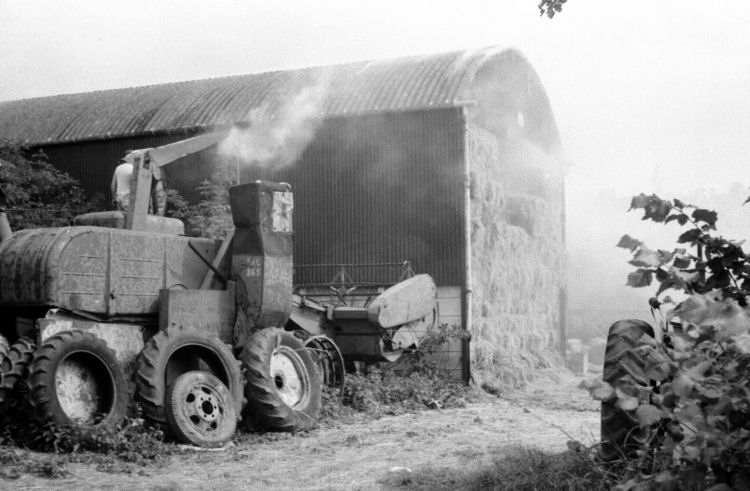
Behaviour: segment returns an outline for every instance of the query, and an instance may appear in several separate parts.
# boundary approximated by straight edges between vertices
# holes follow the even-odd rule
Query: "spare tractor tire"
[[[35,346],[34,342],[30,338],[22,337],[15,342],[8,350],[6,356],[0,358],[0,402],[4,401],[13,391],[21,380],[25,379],[28,373],[28,368],[33,357]]]
[[[230,440],[236,429],[238,420],[234,398],[227,387],[214,375],[201,371],[190,371],[179,376],[169,388],[166,415],[171,432],[182,442],[199,446],[212,448],[222,446]]]
[[[308,350],[304,346],[292,333],[276,328],[265,328],[252,335],[239,354],[246,379],[245,394],[248,399],[248,414],[261,428],[272,431],[283,431],[292,432],[309,430],[316,424],[321,402],[321,385],[316,364]]]
[[[654,332],[651,326],[644,321],[631,319],[615,322],[609,329],[603,369],[603,380],[615,388],[621,387],[627,392],[640,388],[645,392],[652,382],[646,374],[646,364],[642,347],[653,344]],[[626,411],[617,407],[613,401],[603,401],[601,407],[601,444],[599,452],[601,459],[606,462],[618,460],[630,455],[644,442],[647,435],[640,427],[635,410]]]
[[[235,408],[235,414],[239,417],[244,406],[243,389],[244,385],[239,362],[232,353],[231,347],[221,341],[216,334],[208,332],[177,327],[159,331],[147,341],[137,361],[136,378],[136,398],[141,404],[144,416],[151,421],[161,424],[168,423],[165,407],[168,396],[167,390],[180,375],[192,371],[203,371],[213,374],[228,388],[233,397]]]
[[[42,422],[51,422],[59,426],[91,427],[118,424],[125,418],[130,398],[129,385],[114,351],[107,346],[106,342],[89,332],[72,330],[58,333],[45,340],[35,354],[29,373],[29,401],[38,420]]]

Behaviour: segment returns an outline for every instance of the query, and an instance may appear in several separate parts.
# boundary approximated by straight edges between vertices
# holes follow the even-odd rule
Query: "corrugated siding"
[[[462,215],[463,129],[460,109],[329,119],[296,165],[282,170],[269,171],[257,168],[246,168],[241,175],[244,182],[260,178],[290,182],[295,195],[295,264],[355,264],[411,261],[416,272],[432,274],[438,284],[463,285],[463,237]],[[378,281],[377,270],[355,271],[360,280]],[[295,279],[304,283],[324,282],[331,279],[323,276]]]
[[[297,164],[283,169],[244,168],[242,180],[266,179],[292,183],[295,196],[295,264],[363,264],[411,261],[415,271],[433,274],[438,284],[463,284],[462,259],[463,255],[462,220],[463,126],[460,109],[441,109],[424,111],[330,118],[325,121]],[[109,183],[115,166],[127,149],[158,146],[190,136],[191,132],[172,135],[144,136],[46,147],[45,151],[57,167],[75,176],[91,194],[98,192],[108,195]],[[180,161],[178,172],[168,173],[169,183],[188,198],[199,198],[191,190],[213,170],[211,152],[202,152]],[[359,269],[354,274],[370,281],[379,281],[383,268]],[[327,272],[314,277],[298,280],[309,283],[328,282]],[[383,281],[392,281],[392,267]]]
[[[0,137],[17,139],[30,144],[65,142],[156,133],[178,129],[226,125],[247,120],[251,110],[261,108],[271,118],[284,103],[304,89],[313,86],[322,86],[327,93],[321,108],[321,117],[342,115],[458,106],[466,102],[471,80],[478,67],[489,62],[523,57],[515,51],[489,48],[475,51],[408,57],[383,61],[356,63],[150,86],[30,99],[0,103]]]

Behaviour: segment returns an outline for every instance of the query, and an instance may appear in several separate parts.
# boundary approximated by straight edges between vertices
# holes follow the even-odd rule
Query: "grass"
[[[461,470],[453,468],[428,467],[409,472],[399,469],[381,483],[388,488],[415,490],[510,490],[519,491],[578,490],[595,491],[611,489],[618,484],[620,475],[608,471],[593,460],[588,452],[568,451],[558,454],[549,454],[536,449],[521,447],[512,447],[495,456],[490,464]]]
[[[98,471],[114,473],[141,473],[169,462],[171,456],[183,451],[159,431],[144,424],[143,420],[129,420],[119,427],[81,434],[71,430],[50,428],[37,428],[19,423],[26,407],[20,400],[18,406],[0,416],[6,426],[0,433],[0,482],[27,474],[50,478],[63,478],[69,474],[67,466],[72,463],[93,464]],[[385,484],[389,487],[412,489],[585,489],[591,491],[610,488],[614,483],[583,454],[573,452],[557,455],[549,455],[533,450],[516,448],[497,456],[490,466],[468,470],[429,468],[413,472],[393,474]],[[444,408],[460,408],[473,401],[489,396],[479,390],[469,388],[436,371],[426,370],[403,375],[372,369],[365,375],[349,376],[347,387],[342,397],[334,390],[325,390],[320,427],[333,427],[380,418],[384,416]],[[293,438],[305,438],[308,434],[268,433],[247,429],[236,434],[234,442],[238,448]]]
[[[5,401],[0,412],[0,479],[16,479],[25,474],[51,478],[60,478],[68,476],[67,465],[71,463],[81,463],[94,464],[99,471],[114,473],[130,473],[147,466],[159,466],[167,462],[167,456],[178,452],[178,447],[164,442],[164,434],[159,429],[150,427],[141,419],[129,419],[116,426],[105,426],[92,429],[81,429],[40,425],[28,417],[30,410],[24,393],[15,393],[13,397]]]
[[[96,465],[97,470],[114,473],[134,473],[145,467],[159,467],[168,461],[169,456],[181,452],[180,448],[169,440],[159,429],[148,426],[142,419],[130,419],[118,426],[86,431],[37,425],[28,419],[30,409],[23,394],[18,394],[11,400],[7,400],[0,413],[0,479],[14,479],[26,474],[52,478],[67,477],[66,465],[72,463],[84,463]],[[383,416],[438,408],[463,407],[473,393],[470,389],[435,371],[402,376],[373,369],[366,375],[350,374],[343,398],[334,390],[325,389],[320,420],[320,427],[334,427],[349,423],[377,419]],[[244,430],[236,433],[234,443],[241,446],[292,438],[302,438],[306,434],[268,433],[245,426]]]

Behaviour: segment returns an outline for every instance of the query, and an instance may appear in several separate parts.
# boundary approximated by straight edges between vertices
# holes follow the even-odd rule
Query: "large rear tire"
[[[239,354],[247,380],[245,390],[248,403],[248,415],[264,430],[293,432],[308,430],[314,427],[317,422],[321,401],[321,385],[316,364],[309,352],[299,340],[292,333],[276,328],[265,328],[252,335]]]
[[[15,342],[7,351],[6,356],[0,358],[0,403],[7,399],[20,382],[25,379],[28,373],[28,368],[33,356],[35,348],[34,342],[28,338],[22,337]]]
[[[108,347],[105,341],[88,332],[80,331],[66,331],[47,338],[35,354],[29,372],[29,401],[38,420],[45,423],[51,422],[59,426],[71,426],[83,428],[118,424],[125,418],[130,398],[130,387],[113,350]]]
[[[651,326],[643,321],[630,319],[616,322],[609,329],[603,369],[603,380],[615,388],[619,388],[631,395],[638,395],[648,393],[651,382],[646,373],[646,364],[642,347],[653,344],[654,332]],[[609,462],[630,456],[645,440],[647,432],[640,428],[639,422],[634,410],[625,411],[617,407],[613,401],[603,401],[601,407],[601,439],[600,456],[604,461]]]
[[[239,362],[233,355],[230,347],[224,343],[214,333],[179,328],[171,329],[160,331],[148,340],[138,359],[136,372],[137,400],[141,403],[144,417],[161,425],[168,423],[165,407],[167,403],[168,389],[180,375],[192,371],[203,371],[214,375],[228,388],[233,397],[236,415],[240,415],[244,404],[243,390],[244,386]]]

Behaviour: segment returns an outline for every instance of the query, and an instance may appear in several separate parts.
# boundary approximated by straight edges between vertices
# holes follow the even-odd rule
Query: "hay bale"
[[[544,170],[550,175],[556,174],[546,154],[524,140],[499,140],[494,134],[475,125],[470,125],[468,145],[471,172],[472,312],[472,374],[478,385],[503,387],[523,385],[538,368],[563,365],[557,349],[560,329],[560,290],[564,285],[565,267],[562,216],[562,184],[549,177],[542,178],[542,182],[528,182],[528,169]]]

